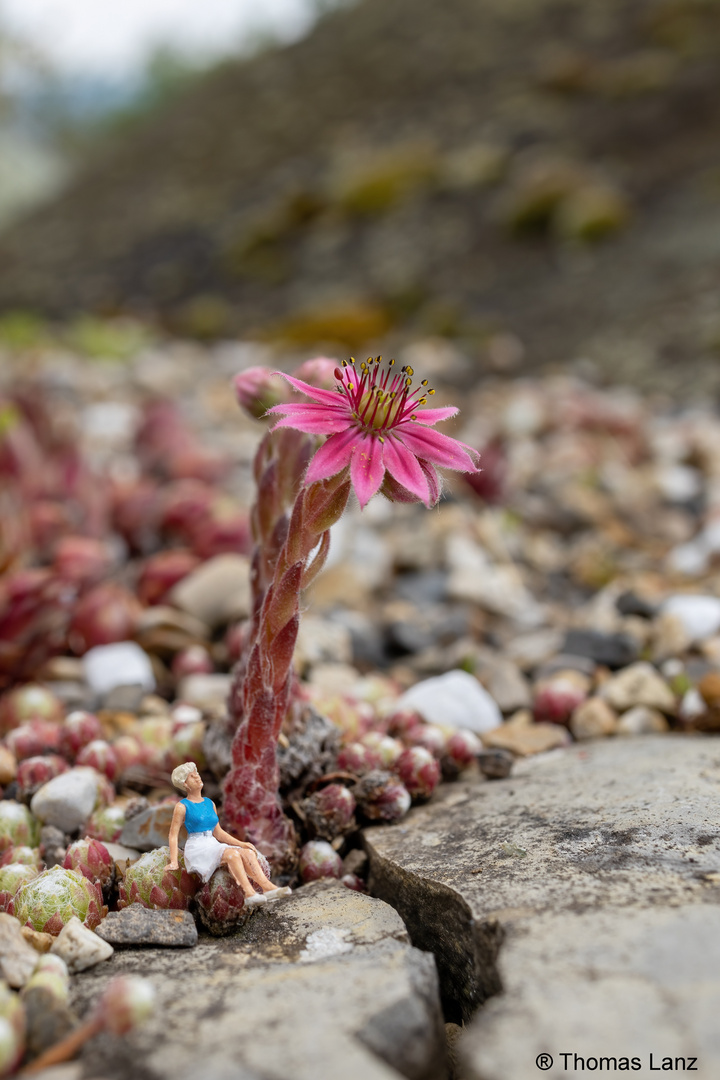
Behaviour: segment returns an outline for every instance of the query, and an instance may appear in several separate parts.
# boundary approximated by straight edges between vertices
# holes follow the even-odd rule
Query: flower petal
[[[422,427],[414,423],[403,423],[396,428],[395,435],[418,457],[425,459],[434,464],[465,472],[474,472],[478,470],[472,457],[479,458],[479,454],[469,446],[439,432]]]
[[[440,479],[434,467],[428,461],[420,460],[419,464],[423,471],[427,479],[430,493],[430,500],[426,505],[431,506],[435,506],[439,500],[441,492],[441,484]]]
[[[283,372],[273,372],[274,375],[280,375],[287,381],[297,390],[305,394],[313,400],[321,404],[325,404],[337,406],[345,398],[336,391],[330,391],[312,386]]]
[[[285,418],[274,424],[272,430],[279,428],[292,428],[302,432],[314,434],[331,434],[341,432],[347,429],[349,425],[349,420],[337,420],[319,417],[303,419],[293,415]]]
[[[414,454],[398,440],[392,437],[387,437],[384,446],[384,459],[385,467],[400,484],[423,502],[427,504],[430,494],[427,480],[422,468]]]
[[[439,422],[450,418],[456,415],[459,411],[457,407],[442,407],[434,409],[427,409],[423,408],[419,409],[415,415],[415,422],[422,425],[431,426]]]
[[[380,487],[385,473],[385,467],[383,461],[383,445],[378,437],[363,435],[358,435],[352,454],[351,467],[351,481],[362,509]]]
[[[306,485],[321,480],[327,479],[335,475],[350,463],[353,449],[357,441],[357,431],[354,427],[340,433],[334,434],[320,447],[311,460],[304,481]]]

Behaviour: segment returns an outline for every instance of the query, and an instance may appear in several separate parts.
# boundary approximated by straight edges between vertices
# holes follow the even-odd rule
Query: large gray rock
[[[94,769],[86,767],[76,767],[50,780],[39,789],[33,797],[31,803],[31,811],[43,824],[53,826],[65,833],[70,833],[84,825],[94,809],[98,790],[99,776]]]
[[[166,803],[153,805],[133,816],[126,822],[120,836],[120,842],[124,847],[143,852],[149,851],[167,844],[169,831],[174,811],[174,804]],[[186,836],[183,826],[183,844]]]
[[[209,940],[204,937],[191,953],[152,948],[117,951],[109,963],[76,981],[74,1004],[83,1015],[114,974],[138,973],[151,979],[159,1000],[154,1018],[138,1032],[120,1039],[102,1035],[83,1048],[84,1074],[122,1080],[137,1074],[170,1079],[200,1076],[238,1080],[334,1080],[337,1076],[347,1080],[438,1080],[445,1076],[444,1035],[434,958],[411,947],[404,927],[396,912],[378,900],[356,893],[337,883],[320,883],[297,891],[291,898],[256,909],[244,928],[233,937]]]
[[[475,780],[445,788],[431,804],[416,810],[397,827],[367,830],[366,843],[371,865],[370,887],[374,894],[394,900],[415,945],[436,953],[447,1019],[470,1021],[458,1047],[466,1080],[523,1080],[538,1074],[537,1055],[552,1054],[555,1064],[543,1074],[552,1077],[575,1075],[574,1053],[584,1057],[614,1056],[640,1059],[642,1070],[661,1069],[663,1057],[698,1057],[698,1075],[710,1080],[720,1074],[720,908],[720,834],[717,829],[720,758],[715,740],[667,735],[604,741],[519,762],[511,778],[488,785]]]

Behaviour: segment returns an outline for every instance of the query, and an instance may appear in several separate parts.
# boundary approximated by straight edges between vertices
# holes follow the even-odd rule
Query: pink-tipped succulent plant
[[[414,746],[407,749],[400,757],[394,767],[397,774],[413,800],[418,801],[425,801],[432,795],[440,779],[440,766],[438,761],[424,746]]]
[[[299,871],[303,882],[307,883],[326,877],[331,877],[339,879],[342,875],[342,861],[337,853],[326,840],[312,840],[305,844],[300,852],[299,863]]]
[[[107,806],[100,807],[93,812],[86,825],[86,833],[89,838],[106,843],[117,843],[126,823],[125,803],[114,803]]]
[[[407,813],[411,805],[411,797],[407,789],[397,777],[386,771],[374,770],[361,779],[353,790],[359,813],[368,822],[382,822],[390,824],[401,820]]]
[[[5,738],[5,744],[14,755],[18,761],[47,753],[58,753],[60,748],[60,736],[61,726],[57,721],[31,720],[10,731]]]
[[[328,390],[290,376],[283,377],[310,402],[276,404],[268,411],[278,423],[259,445],[254,467],[258,495],[250,517],[255,548],[252,563],[252,618],[246,651],[238,664],[228,707],[236,729],[232,749],[232,766],[224,784],[224,815],[230,831],[253,840],[273,861],[277,870],[292,864],[295,839],[292,825],[283,815],[277,793],[280,779],[275,750],[283,723],[291,720],[294,681],[291,664],[300,617],[300,594],[324,565],[329,547],[329,530],[343,513],[352,487],[362,508],[378,490],[394,501],[436,503],[441,495],[437,466],[474,473],[478,454],[471,448],[432,429],[439,422],[456,414],[456,408],[423,409],[431,393],[424,379],[413,389],[414,371],[407,365],[397,372],[393,361],[383,367],[380,357],[355,367],[344,362],[334,369],[335,388]],[[328,436],[314,455],[314,438]]]
[[[209,882],[203,884],[195,898],[200,920],[205,928],[215,936],[221,936],[230,932],[245,921],[251,909],[245,908],[243,891],[226,868],[222,865],[212,876]]]
[[[102,738],[102,729],[99,719],[94,714],[84,710],[76,710],[68,714],[60,730],[59,741],[60,752],[70,761],[74,762],[81,750],[94,740]]]
[[[76,764],[80,766],[88,766],[93,768],[99,773],[104,776],[112,783],[118,774],[118,761],[112,745],[103,739],[95,739],[83,747],[77,755]]]
[[[105,845],[99,840],[86,836],[84,839],[76,841],[69,845],[63,865],[65,869],[78,871],[87,879],[98,884],[103,888],[107,888],[111,884],[114,873],[114,863]]]
[[[46,754],[27,758],[19,763],[16,778],[19,796],[27,801],[42,786],[62,773],[67,771],[69,767],[64,758],[57,754]]]
[[[24,925],[28,925],[36,930],[57,936],[71,918],[76,915],[90,930],[96,928],[108,910],[104,906],[100,886],[86,879],[80,872],[56,866],[44,871],[19,889],[14,898],[14,915]]]
[[[340,784],[330,784],[303,800],[302,808],[310,835],[330,841],[350,831],[355,825],[354,813],[356,806],[355,798],[349,789]]]
[[[366,746],[359,742],[352,742],[342,747],[338,753],[338,769],[361,776],[372,770],[380,767],[381,759],[379,752],[371,747]]]
[[[203,645],[198,643],[183,648],[174,656],[171,667],[173,676],[177,679],[194,674],[209,674],[215,671],[215,665],[208,649]]]
[[[536,688],[533,706],[534,719],[539,722],[549,722],[567,726],[574,710],[587,699],[587,678],[578,672],[568,671],[560,673],[540,682]]]
[[[137,592],[142,604],[155,605],[163,603],[171,589],[199,565],[200,559],[191,550],[176,548],[160,552],[149,557],[142,566],[138,581]]]
[[[40,872],[37,866],[19,862],[13,862],[0,867],[0,910],[10,914],[14,914],[14,898],[20,888],[37,877]]]
[[[7,849],[0,859],[0,868],[15,863],[33,866],[40,870],[42,866],[42,860],[39,848],[26,845],[19,845]]]
[[[0,801],[0,853],[4,852],[11,847],[26,846],[35,848],[39,845],[40,824],[26,806],[14,800],[6,799]]]
[[[74,610],[68,633],[69,644],[76,655],[82,655],[92,647],[132,639],[142,608],[135,596],[122,586],[114,583],[104,583],[95,586],[80,598]]]
[[[120,884],[119,891],[120,896],[118,907],[123,908],[132,903],[141,903],[144,907],[151,908],[186,910],[190,901],[198,889],[198,882],[185,868],[183,857],[179,855],[179,869],[175,871],[166,869],[170,860],[169,847],[163,847],[146,853],[126,871],[124,879]]]
[[[24,1006],[19,996],[10,989],[5,982],[0,980],[0,1078],[12,1075],[19,1065],[24,1055],[26,1043],[26,1018]]]
[[[0,698],[0,736],[25,723],[36,720],[58,722],[63,720],[63,710],[60,700],[47,688],[39,684],[29,683],[6,692]]]
[[[109,983],[96,1007],[94,1014],[104,1029],[115,1036],[125,1036],[143,1023],[153,1014],[155,1007],[156,993],[149,980],[134,976],[118,976]]]
[[[474,732],[464,729],[458,729],[451,734],[447,741],[446,748],[446,754],[460,770],[467,768],[483,750],[483,744]]]

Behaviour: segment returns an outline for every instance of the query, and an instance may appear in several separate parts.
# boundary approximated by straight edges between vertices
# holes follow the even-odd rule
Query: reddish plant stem
[[[296,845],[294,827],[283,813],[278,793],[279,777],[276,750],[282,724],[291,706],[293,683],[292,658],[298,631],[300,595],[323,567],[329,548],[329,529],[343,513],[350,491],[350,482],[345,472],[305,488],[299,487],[311,448],[308,439],[286,445],[287,428],[267,435],[257,455],[258,499],[251,518],[258,547],[253,562],[253,591],[254,605],[247,650],[235,670],[229,710],[236,727],[232,748],[232,765],[224,783],[224,820],[229,831],[251,840],[269,858],[276,872],[292,865]],[[285,510],[294,487],[296,492],[289,518]],[[274,445],[272,439],[276,435],[284,437]]]

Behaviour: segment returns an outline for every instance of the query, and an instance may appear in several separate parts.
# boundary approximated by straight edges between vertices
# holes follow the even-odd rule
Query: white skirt
[[[212,831],[201,832],[189,834],[184,850],[184,857],[186,869],[190,872],[197,873],[204,883],[208,882],[213,873],[221,864],[224,850],[231,845],[220,842],[213,836]]]

